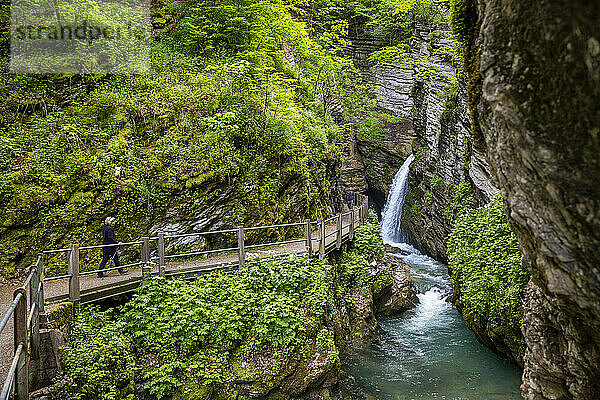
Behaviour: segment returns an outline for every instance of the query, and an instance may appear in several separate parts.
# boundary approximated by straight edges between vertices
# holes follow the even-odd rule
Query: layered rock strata
[[[580,0],[535,1],[497,0],[479,0],[474,42],[480,54],[479,70],[482,76],[482,97],[478,108],[481,128],[495,180],[502,191],[511,226],[518,238],[525,263],[532,275],[526,298],[523,331],[527,345],[522,395],[528,400],[573,399],[600,399],[600,237],[600,54],[600,3]]]

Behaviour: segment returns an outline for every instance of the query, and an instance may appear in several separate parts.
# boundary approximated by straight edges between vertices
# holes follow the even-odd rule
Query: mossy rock
[[[70,331],[74,321],[74,310],[72,302],[64,302],[62,303],[56,304],[48,306],[45,308],[48,319],[52,327],[57,329]]]

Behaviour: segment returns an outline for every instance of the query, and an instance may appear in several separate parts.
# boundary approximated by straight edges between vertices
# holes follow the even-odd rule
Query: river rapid
[[[388,399],[399,400],[422,399],[473,400],[499,400],[520,398],[519,390],[521,374],[520,370],[508,361],[499,357],[477,341],[473,333],[467,329],[461,316],[448,300],[451,293],[451,285],[447,266],[421,254],[413,248],[405,244],[395,244],[405,251],[408,255],[396,255],[411,267],[411,275],[420,303],[413,309],[398,316],[379,319],[381,333],[370,347],[357,353],[351,357],[345,368],[350,377],[346,389],[352,399]]]

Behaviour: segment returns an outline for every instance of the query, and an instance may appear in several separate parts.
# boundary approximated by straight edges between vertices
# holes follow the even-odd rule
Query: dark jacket
[[[102,236],[103,238],[102,243],[103,245],[110,244],[114,244],[118,243],[113,226],[109,225],[105,225],[102,230]],[[116,246],[112,247],[106,248],[103,249],[106,250],[110,252],[114,252],[116,250]]]

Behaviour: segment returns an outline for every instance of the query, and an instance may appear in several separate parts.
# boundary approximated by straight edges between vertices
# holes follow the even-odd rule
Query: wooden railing
[[[245,266],[248,251],[261,248],[277,246],[281,247],[297,243],[304,243],[304,252],[310,257],[324,258],[330,252],[340,248],[343,243],[353,240],[355,228],[365,222],[368,216],[368,201],[366,196],[357,195],[358,206],[345,213],[341,213],[329,219],[312,222],[308,221],[275,225],[247,227],[214,231],[174,234],[161,233],[153,237],[144,237],[137,241],[112,245],[81,246],[73,244],[63,249],[46,250],[39,254],[34,265],[30,267],[28,275],[23,285],[14,291],[14,300],[0,322],[0,335],[12,316],[14,325],[14,357],[0,393],[0,400],[7,400],[11,395],[15,400],[29,399],[28,368],[30,357],[37,357],[40,338],[39,334],[41,315],[44,311],[45,304],[69,300],[76,310],[78,304],[105,299],[135,290],[139,285],[154,275],[165,277],[195,276],[219,269]],[[117,267],[81,272],[80,267],[81,252],[101,249],[116,246],[123,247],[140,246],[139,261]],[[216,249],[167,254],[167,241],[175,239],[220,235],[237,235],[237,246]],[[248,245],[246,239],[246,233],[251,231],[270,230],[282,228],[296,228],[303,233],[303,237],[286,240]],[[86,276],[118,269],[141,266],[141,274],[137,276],[129,276],[128,279],[106,284],[94,285],[101,280],[95,278],[93,287],[81,290],[81,278]],[[167,260],[215,255],[225,253],[231,256],[227,258],[218,260],[214,263],[171,270],[167,269]],[[67,274],[48,278],[44,278],[44,257],[65,252],[68,257]],[[68,292],[60,295],[44,296],[44,285],[57,280],[68,280]],[[156,242],[156,255],[152,257],[150,247]],[[316,226],[317,238],[312,236]],[[286,254],[287,249],[283,248],[282,254]],[[327,227],[333,228],[327,233]],[[26,304],[31,304],[29,310]]]
[[[43,288],[44,270],[40,255],[34,265],[30,266],[28,275],[23,285],[14,290],[12,303],[0,322],[0,335],[13,315],[13,347],[14,353],[7,377],[4,381],[0,394],[0,400],[7,400],[13,391],[14,399],[29,399],[29,393],[28,370],[30,357],[38,355],[40,339],[39,333],[40,325],[40,314],[44,312],[44,295]]]

